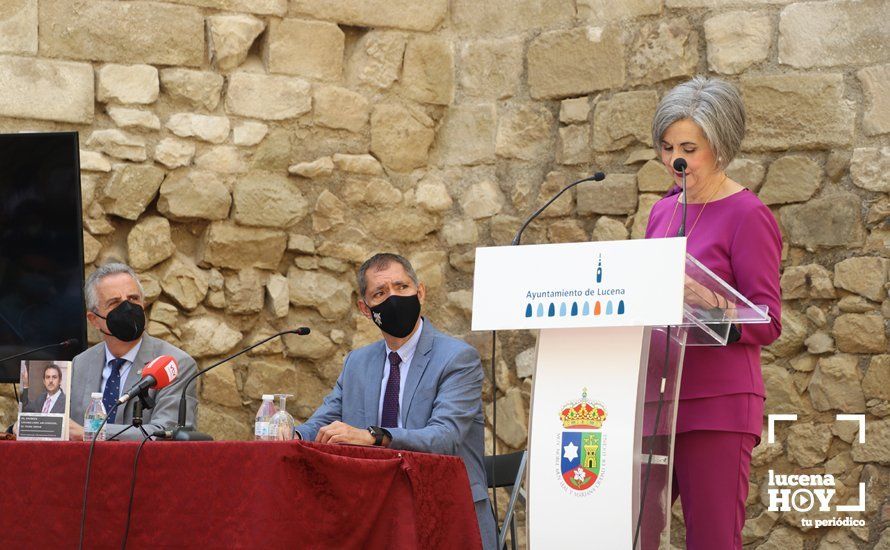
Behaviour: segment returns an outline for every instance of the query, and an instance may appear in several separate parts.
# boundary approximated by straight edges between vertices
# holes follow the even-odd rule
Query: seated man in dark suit
[[[36,413],[47,413],[64,414],[66,406],[66,397],[64,392],[61,388],[62,380],[62,370],[58,365],[50,364],[45,369],[43,373],[43,380],[45,391],[39,395],[37,399],[33,401],[29,401],[29,383],[26,369],[23,370],[21,402],[23,412]]]
[[[189,376],[196,372],[196,363],[188,354],[172,345],[145,333],[144,292],[136,274],[129,266],[121,263],[109,263],[100,267],[87,278],[85,289],[88,322],[103,334],[103,341],[73,358],[69,434],[71,440],[83,439],[82,423],[93,392],[102,392],[104,406],[108,412],[120,395],[141,379],[141,370],[147,363],[161,355],[171,355],[177,360],[179,372],[176,380],[166,388],[148,390],[155,403],[154,408],[143,411],[143,426],[148,433],[172,429],[176,424],[182,385]],[[106,433],[109,438],[122,431],[132,422],[135,399],[121,406],[109,416]],[[188,420],[192,423],[195,418],[197,403],[194,383],[188,389]],[[144,436],[137,428],[123,431],[119,439],[140,439]]]
[[[377,324],[383,333],[383,340],[350,352],[335,386],[319,408],[296,432],[301,439],[321,442],[383,446],[391,448],[461,456],[467,469],[484,548],[493,549],[496,545],[496,529],[488,498],[483,464],[484,426],[481,396],[483,373],[478,352],[471,346],[436,330],[430,321],[420,316],[420,309],[427,293],[407,259],[394,254],[377,254],[362,264],[357,275],[359,291],[358,308],[365,317]]]

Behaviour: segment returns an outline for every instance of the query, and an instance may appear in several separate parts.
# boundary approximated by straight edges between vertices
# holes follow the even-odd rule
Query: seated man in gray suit
[[[61,388],[62,380],[62,371],[60,367],[52,363],[45,368],[43,375],[43,380],[45,391],[38,396],[38,400],[30,401],[29,396],[29,384],[27,370],[23,368],[21,404],[23,412],[36,413],[47,413],[64,414],[66,406],[66,397],[64,392]]]
[[[426,292],[409,262],[403,257],[393,254],[377,254],[361,265],[357,276],[359,291],[358,308],[364,316],[376,323],[383,333],[382,340],[353,351],[348,356],[335,386],[319,408],[296,432],[301,439],[329,443],[375,445],[399,449],[461,456],[467,469],[484,548],[493,549],[496,545],[496,529],[488,498],[483,464],[484,428],[481,397],[483,373],[479,355],[474,348],[435,329],[430,321],[419,316]]]
[[[89,276],[85,285],[85,292],[88,322],[102,333],[103,341],[73,358],[69,438],[73,440],[83,439],[82,423],[93,392],[102,392],[104,406],[108,412],[120,396],[141,379],[141,370],[147,363],[161,355],[171,355],[177,360],[179,371],[176,380],[166,388],[149,390],[149,395],[156,403],[154,408],[143,411],[143,426],[148,433],[172,429],[176,424],[182,385],[189,376],[196,372],[196,362],[182,350],[145,333],[144,292],[136,274],[129,266],[121,263],[109,263],[100,267]],[[108,439],[122,431],[118,439],[142,439],[142,433],[135,428],[124,431],[132,420],[136,399],[132,399],[109,415],[106,431]],[[194,422],[197,406],[196,390],[193,383],[188,390],[188,420]]]

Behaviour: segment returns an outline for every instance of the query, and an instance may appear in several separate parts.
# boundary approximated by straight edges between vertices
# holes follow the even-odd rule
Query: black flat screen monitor
[[[84,273],[78,134],[69,133],[36,133],[0,134],[0,358],[71,339],[77,339],[77,344],[27,355],[26,359],[70,359],[85,348],[86,330],[83,287]],[[21,358],[0,362],[0,382],[18,382]]]

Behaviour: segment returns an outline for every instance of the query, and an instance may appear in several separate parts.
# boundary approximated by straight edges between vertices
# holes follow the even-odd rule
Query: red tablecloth
[[[458,457],[298,442],[157,442],[147,443],[140,456],[128,548],[419,548],[481,548],[480,537],[465,467]],[[88,444],[77,442],[42,442],[0,441],[0,546],[7,548],[76,548],[79,536],[82,498]],[[93,457],[84,548],[120,548],[137,442],[99,442]]]

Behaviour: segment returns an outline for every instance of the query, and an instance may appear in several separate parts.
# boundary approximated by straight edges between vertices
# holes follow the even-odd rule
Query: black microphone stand
[[[187,379],[183,385],[180,399],[177,425],[170,435],[169,439],[180,441],[212,441],[213,439],[210,435],[197,431],[193,425],[186,425],[187,409],[187,390],[190,384],[200,376],[212,369],[233,359],[277,337],[289,334],[304,335],[308,335],[311,330],[307,327],[301,327],[299,328],[280,332],[262,340],[204,369],[198,371]]]
[[[145,388],[135,395],[139,398],[134,405],[132,423],[107,440],[114,440],[129,429],[134,428],[139,429],[146,438],[152,436],[145,429],[143,425],[143,414],[144,410],[152,409],[156,405],[155,401],[148,393],[148,388]]]
[[[497,487],[496,471],[497,443],[497,404],[496,361],[496,337],[497,331],[491,330],[492,341],[491,364],[492,396],[492,458],[491,465],[492,485]],[[522,234],[531,222],[535,220],[538,216],[564,193],[570,189],[582,183],[590,181],[602,181],[607,176],[602,172],[596,172],[591,176],[572,182],[557,193],[549,200],[526,219],[512,240],[511,246],[516,246],[520,244]],[[497,515],[497,488],[492,491],[493,496],[492,500],[496,523],[499,523]]]

